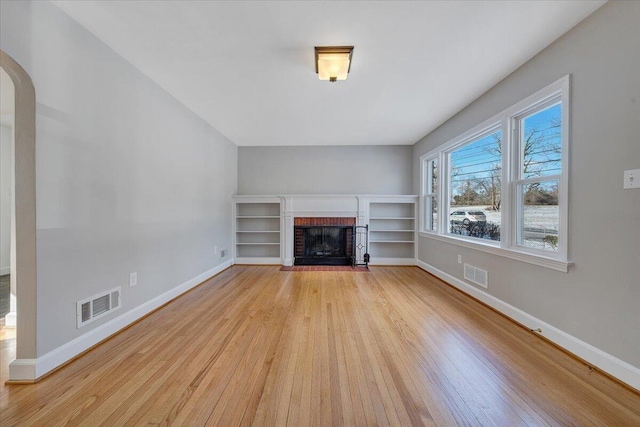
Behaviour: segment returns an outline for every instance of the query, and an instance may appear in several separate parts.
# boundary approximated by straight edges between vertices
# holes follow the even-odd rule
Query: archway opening
[[[15,105],[14,86],[8,74],[0,66],[0,336],[3,368],[6,373],[3,377],[8,376],[8,362],[15,360],[16,314],[16,286],[15,274],[11,274],[12,269],[15,273],[15,237],[14,204],[13,196],[14,192],[14,161],[13,134]]]
[[[33,381],[37,379],[37,338],[36,309],[37,300],[36,267],[36,213],[35,176],[35,93],[33,83],[25,70],[4,51],[0,50],[0,67],[13,85],[14,97],[10,135],[5,145],[11,144],[8,175],[11,179],[11,203],[9,208],[12,213],[10,247],[10,283],[12,288],[14,307],[11,313],[11,295],[9,323],[15,318],[16,333],[15,342],[15,359],[9,367],[8,380],[13,381]]]

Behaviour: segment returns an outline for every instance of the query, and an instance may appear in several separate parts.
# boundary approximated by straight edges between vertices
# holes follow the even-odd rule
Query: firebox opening
[[[296,218],[294,229],[295,241],[294,265],[352,265],[354,257],[353,248],[355,218],[340,218],[336,219],[326,218]]]

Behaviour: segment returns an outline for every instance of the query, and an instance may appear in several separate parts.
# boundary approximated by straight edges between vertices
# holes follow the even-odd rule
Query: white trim
[[[17,315],[16,311],[11,311],[5,315],[4,322],[4,326],[7,328],[16,328],[17,326]]]
[[[431,215],[434,196],[439,202],[440,196],[440,179],[437,183],[437,188],[435,192],[433,192],[432,185],[432,170],[429,166],[430,163],[436,162],[438,171],[440,174],[440,158],[438,154],[430,157],[421,156],[420,159],[421,164],[420,171],[420,177],[421,189],[418,202],[420,204],[416,208],[416,213],[418,216],[418,231],[436,233],[439,231],[432,228],[432,219]],[[426,201],[427,197],[431,200],[429,204],[430,209],[426,209]],[[429,222],[426,221],[426,214],[430,215]],[[439,219],[436,228],[439,228]]]
[[[515,116],[523,114],[529,110],[533,109],[555,97],[560,92],[562,97],[569,95],[570,74],[567,74],[549,85],[537,91],[533,94],[500,112],[498,115],[506,115]],[[568,115],[565,117],[568,119]]]
[[[603,371],[636,389],[640,391],[640,369],[597,348],[513,306],[493,296],[488,293],[469,284],[422,261],[418,260],[416,262],[419,267],[469,295],[477,299],[526,327],[530,329],[540,328],[542,336]]]
[[[234,259],[236,265],[249,265],[253,264],[264,265],[281,265],[282,263],[281,258],[273,257],[238,257]]]
[[[412,203],[414,215],[410,219],[413,223],[413,241],[405,244],[412,244],[414,249],[413,254],[417,252],[416,242],[418,238],[417,227],[419,209],[415,206],[420,197],[416,195],[394,195],[328,194],[302,195],[269,195],[261,196],[257,195],[233,196],[232,213],[232,229],[234,238],[233,251],[235,263],[242,264],[283,265],[291,267],[294,263],[294,217],[339,217],[356,218],[356,225],[363,225],[370,222],[370,203]],[[260,203],[270,201],[276,203],[279,199],[281,208],[280,241],[281,258],[253,257],[238,257],[236,241],[237,237],[236,220],[237,206],[242,203]],[[378,258],[378,265],[415,265],[414,256],[410,258]],[[400,219],[394,217],[389,219]]]
[[[398,200],[409,200],[416,197],[416,195],[410,194],[370,194],[355,193],[351,194],[282,194],[275,197],[297,199],[301,198],[308,199],[316,199],[339,198],[363,198],[370,199],[374,201],[379,200],[379,201]],[[257,198],[266,197],[270,197],[268,196],[233,196],[236,197],[253,197]]]
[[[366,197],[366,202],[369,203],[415,203],[419,197],[416,195],[391,195],[383,196],[379,195],[361,196],[359,195],[355,197],[363,198]]]
[[[522,179],[520,153],[522,149],[520,137],[517,138],[518,152],[512,153],[512,168],[509,181],[511,185],[509,192],[512,199],[508,207],[518,215],[512,215],[511,232],[507,243],[513,247],[518,247],[535,255],[536,250],[531,248],[527,249],[518,244],[519,235],[518,219],[522,218],[520,200],[515,193],[519,186],[531,182],[558,180],[559,212],[558,235],[558,251],[554,254],[549,252],[549,256],[564,262],[569,259],[568,240],[568,198],[569,162],[570,111],[571,107],[570,90],[570,74],[565,76],[514,105],[505,111],[506,117],[509,122],[509,137],[513,138],[513,129],[520,129],[516,124],[526,116],[546,109],[558,104],[562,105],[561,151],[562,173],[558,174],[527,179]],[[508,146],[513,147],[513,139]]]
[[[377,266],[375,265],[382,266],[416,266],[416,258],[392,258],[376,257],[372,257],[368,265]]]
[[[281,201],[280,196],[276,196],[244,195],[232,195],[232,199],[240,203],[280,203]]]
[[[226,269],[232,265],[231,261],[227,261],[148,301],[97,327],[36,359],[16,359],[10,365],[10,380],[15,381],[25,380],[31,381],[41,377],[49,372],[123,329],[142,317]]]
[[[358,210],[352,211],[292,211],[292,217],[335,217],[358,218]]]
[[[514,249],[508,249],[486,243],[472,241],[468,239],[458,238],[448,235],[443,235],[432,233],[420,232],[420,237],[428,238],[444,242],[461,246],[480,251],[527,263],[567,273],[569,268],[575,264],[569,261],[562,261],[537,255],[534,255],[529,252],[520,252]]]
[[[419,235],[456,244],[526,262],[544,267],[566,272],[573,263],[569,261],[568,232],[568,203],[570,107],[570,75],[566,75],[517,103],[507,108],[476,126],[420,156],[420,170]],[[562,103],[562,129],[561,142],[562,174],[532,179],[533,181],[557,179],[559,197],[558,252],[541,252],[533,248],[527,248],[516,244],[516,221],[519,216],[518,201],[514,194],[518,185],[523,182],[518,175],[519,163],[516,150],[512,150],[514,122],[522,115],[541,107],[553,100]],[[478,239],[452,236],[448,233],[449,227],[450,187],[449,158],[451,153],[460,147],[499,129],[503,135],[502,142],[501,239],[495,246],[481,243],[473,244]],[[439,182],[437,195],[438,199],[439,226],[437,231],[426,230],[424,221],[425,213],[425,162],[438,158]]]
[[[10,267],[2,267],[4,268],[0,268],[0,276],[2,276],[10,274]]]
[[[37,359],[15,359],[9,366],[9,376],[10,380],[15,381],[33,381],[37,378],[36,371],[36,367]]]

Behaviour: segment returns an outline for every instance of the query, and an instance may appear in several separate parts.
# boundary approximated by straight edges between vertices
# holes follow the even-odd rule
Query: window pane
[[[429,196],[425,196],[424,199],[423,212],[422,210],[424,217],[424,230],[431,230],[431,222],[430,213],[431,199]]]
[[[436,193],[437,191],[438,168],[438,160],[434,160],[430,162],[430,193]]]
[[[523,179],[560,174],[562,170],[561,148],[562,114],[562,107],[560,103],[528,116],[522,119],[522,162],[521,169]]]
[[[437,197],[436,197],[438,182],[438,160],[433,158],[432,160],[426,161],[424,165],[425,178],[424,195],[424,207],[423,211],[424,219],[424,229],[427,230],[437,231]]]
[[[437,196],[425,196],[424,200],[425,226],[425,230],[438,231],[437,205]]]
[[[482,137],[451,152],[449,156],[450,168],[449,188],[450,196],[449,217],[450,221],[450,233],[490,240],[500,240],[500,217],[502,160],[501,151],[502,131],[498,131]]]
[[[520,185],[519,190],[519,198],[522,202],[522,217],[519,221],[519,240],[518,244],[522,246],[556,252],[558,251],[558,230],[559,218],[558,195],[558,180],[551,180],[533,184]]]
[[[431,206],[430,214],[431,226],[431,230],[437,231],[438,229],[437,204],[437,196],[433,196],[431,199]]]

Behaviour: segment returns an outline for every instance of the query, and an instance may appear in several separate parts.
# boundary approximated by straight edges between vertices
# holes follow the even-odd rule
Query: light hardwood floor
[[[108,426],[157,424],[187,426],[216,425],[304,426],[313,425],[478,425],[517,426],[521,425],[640,426],[640,396],[609,379],[416,267],[372,267],[370,273],[336,272],[281,272],[277,266],[234,266],[180,298],[33,386],[3,386],[0,401],[0,425],[5,426],[101,425]]]

